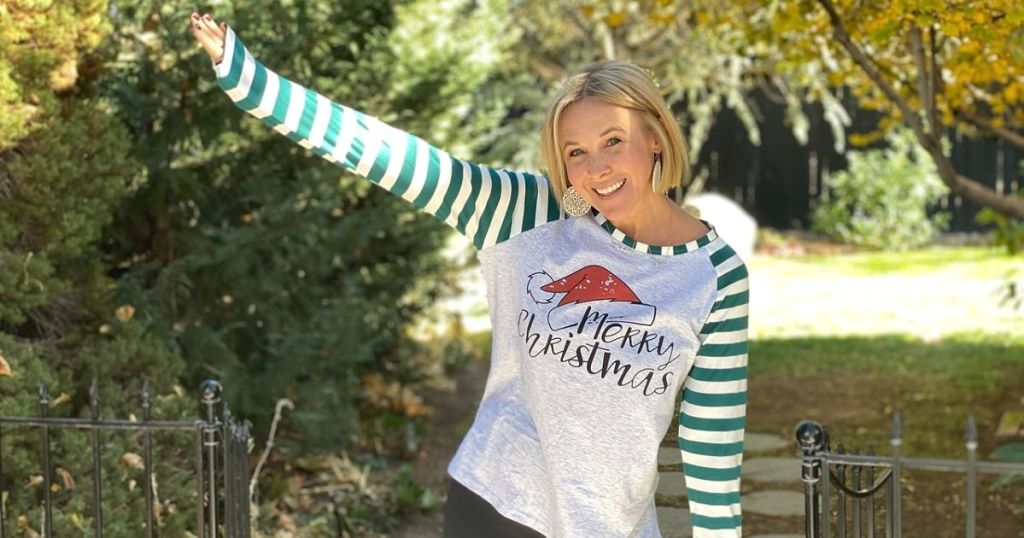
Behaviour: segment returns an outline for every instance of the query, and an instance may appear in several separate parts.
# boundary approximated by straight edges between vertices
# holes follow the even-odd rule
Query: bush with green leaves
[[[154,415],[163,419],[193,419],[198,413],[193,389],[203,377],[220,377],[233,411],[255,422],[257,439],[264,439],[277,398],[290,397],[297,407],[282,423],[277,446],[287,454],[406,443],[409,415],[389,410],[397,420],[375,426],[365,384],[368,374],[378,374],[389,386],[404,386],[424,377],[441,358],[418,345],[408,327],[449,288],[448,264],[438,253],[450,230],[391,195],[316,158],[237,109],[217,86],[210,63],[186,30],[194,2],[99,1],[89,2],[12,3],[0,10],[0,356],[15,376],[0,376],[0,414],[36,414],[38,383],[46,382],[55,398],[48,411],[57,416],[88,416],[89,382],[99,377],[104,417],[139,416],[138,392],[147,380],[154,398]],[[495,91],[511,34],[503,30],[502,3],[356,0],[343,3],[218,2],[214,15],[228,22],[268,66],[327,95],[368,112],[469,159],[494,143],[486,133],[506,114],[509,92]],[[40,480],[39,431],[5,428],[1,482],[7,516],[24,521],[24,533],[41,531],[40,495],[47,487],[56,492],[55,535],[75,536],[91,528],[89,438],[76,431],[54,431],[54,466],[63,470],[51,485]],[[136,465],[140,436],[111,434],[103,439],[105,536],[140,536],[146,479]],[[191,439],[163,438],[158,444],[159,534],[178,537],[191,521]],[[425,27],[441,38],[423,40]]]
[[[902,130],[888,137],[888,147],[847,153],[849,168],[832,174],[826,180],[822,195],[811,216],[813,229],[843,243],[881,250],[905,250],[925,245],[948,225],[949,215],[939,211],[929,216],[929,207],[948,191],[935,171],[933,162],[917,143],[909,130]]]
[[[1008,255],[1013,256],[1024,252],[1024,222],[998,212],[991,208],[982,208],[975,217],[977,223],[991,226],[991,241],[994,246],[1005,248]],[[1020,190],[1019,196],[1024,196],[1024,190]]]
[[[282,424],[278,448],[289,454],[342,448],[367,441],[359,419],[366,376],[377,373],[389,381],[412,383],[425,376],[424,355],[408,327],[450,288],[452,271],[439,252],[451,229],[387,192],[319,158],[238,109],[219,88],[210,62],[187,31],[192,2],[114,1],[114,35],[109,45],[119,59],[103,82],[103,93],[119,105],[118,115],[129,128],[144,184],[121,208],[108,237],[107,252],[117,266],[116,302],[134,305],[145,322],[184,358],[189,385],[211,375],[222,379],[231,408],[254,422],[257,439],[265,437],[277,398],[289,397],[297,407]],[[212,15],[228,23],[259,60],[282,75],[415,134],[468,159],[490,139],[482,135],[504,114],[504,102],[481,90],[494,80],[503,61],[500,3],[355,0],[343,3],[219,2]],[[426,24],[438,39],[424,39]]]

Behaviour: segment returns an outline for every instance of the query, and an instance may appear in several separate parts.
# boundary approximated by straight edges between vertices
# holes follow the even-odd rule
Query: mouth
[[[598,196],[603,197],[610,197],[617,193],[624,185],[626,183],[626,179],[621,179],[614,183],[601,188],[594,188],[592,189]]]

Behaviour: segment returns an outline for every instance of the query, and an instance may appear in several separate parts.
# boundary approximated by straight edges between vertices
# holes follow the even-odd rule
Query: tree
[[[750,2],[744,6],[743,19],[755,21],[754,34],[774,41],[784,56],[772,63],[781,71],[791,70],[794,65],[817,65],[835,87],[852,90],[860,106],[878,111],[886,115],[875,136],[880,136],[900,123],[908,125],[934,162],[940,177],[953,193],[1017,219],[1024,219],[1024,196],[1014,193],[1000,193],[956,171],[942,142],[950,128],[980,136],[997,138],[1024,149],[1024,49],[1020,44],[1024,35],[1024,6],[1012,0],[988,0],[981,2],[958,2],[931,0],[905,0],[890,2],[856,2],[844,0],[817,0],[813,3],[790,0],[779,0],[766,4]]]
[[[100,377],[99,395],[104,415],[125,417],[139,410],[138,397],[143,382],[148,379],[159,417],[174,419],[189,413],[190,399],[178,397],[173,390],[184,363],[108,292],[113,284],[101,245],[115,208],[134,193],[136,162],[130,157],[131,138],[114,113],[115,106],[96,92],[106,58],[100,46],[110,31],[104,1],[36,2],[25,0],[0,4],[0,354],[10,373],[0,377],[0,415],[37,415],[40,383],[48,385],[51,396],[48,412],[57,416],[86,416],[90,380]],[[37,430],[4,428],[2,485],[6,520],[16,520],[28,535],[40,528],[42,490],[51,490],[55,505],[53,531],[63,536],[82,532],[91,525],[87,496],[75,491],[75,482],[88,476],[92,465],[86,440],[78,431],[53,431],[53,484],[43,484]],[[139,451],[138,443],[125,437],[104,438],[103,472],[110,484],[150,483],[139,469],[125,469],[118,461],[122,454]],[[173,475],[163,463],[157,463],[162,475],[161,493],[168,502],[164,507],[179,513],[164,520],[164,529],[174,535],[189,518],[189,505],[173,506],[181,491],[181,474]],[[136,522],[142,520],[144,497],[123,487],[108,487],[104,494],[105,511],[132,514]],[[106,527],[110,536],[138,536],[137,525],[121,521]],[[180,447],[172,442],[156,449],[160,461],[173,461]]]
[[[438,253],[450,229],[362,179],[333,167],[237,109],[217,86],[210,63],[185,30],[193,3],[122,0],[114,3],[115,34],[108,46],[119,54],[103,87],[135,141],[132,149],[146,183],[121,209],[107,248],[117,272],[119,302],[129,303],[187,362],[185,377],[192,382],[211,374],[225,379],[225,393],[234,410],[254,421],[257,437],[267,430],[277,397],[290,397],[297,407],[283,426],[279,447],[292,452],[341,449],[354,443],[383,441],[403,445],[404,435],[360,430],[361,411],[370,416],[379,410],[365,408],[367,379],[377,373],[390,382],[408,383],[422,377],[427,366],[407,327],[448,288],[448,266]],[[482,89],[503,59],[499,2],[385,2],[362,0],[342,3],[222,2],[214,14],[231,25],[257,58],[272,69],[335,100],[367,112],[469,159],[487,139],[481,136],[505,110]],[[393,417],[390,428],[405,428],[405,417]]]

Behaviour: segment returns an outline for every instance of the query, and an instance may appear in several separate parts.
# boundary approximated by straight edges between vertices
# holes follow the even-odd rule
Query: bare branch
[[[937,41],[936,30],[934,25],[928,28],[930,47],[931,68],[932,80],[933,96],[937,101],[938,95],[944,95],[945,91],[945,85],[942,76],[942,68],[938,61],[937,55],[939,48],[944,45]]]
[[[970,124],[980,129],[988,131],[1009,143],[1024,149],[1024,135],[1003,127],[996,127],[989,118],[984,117],[977,113],[969,110],[958,109],[954,112],[957,118]]]
[[[281,398],[276,403],[274,416],[272,422],[267,442],[255,468],[249,486],[249,499],[250,505],[254,505],[258,503],[257,490],[259,476],[262,469],[275,445],[276,432],[278,424],[282,417],[282,411],[285,407],[290,410],[294,410],[294,404],[289,398]]]
[[[935,97],[931,82],[931,77],[926,63],[920,27],[912,23],[910,27],[910,35],[909,39],[917,73],[916,79],[918,90],[918,94],[927,117],[927,131],[930,136],[934,136],[939,130],[935,108]]]
[[[828,13],[834,36],[864,72],[901,112],[905,121],[915,133],[919,143],[931,156],[940,177],[952,192],[972,201],[1018,219],[1024,219],[1024,197],[1000,195],[990,188],[972,179],[957,173],[952,163],[945,154],[937,131],[927,132],[922,124],[922,119],[879,71],[865,53],[852,40],[831,0],[816,0]],[[920,34],[916,37],[920,45]]]
[[[546,52],[542,50],[541,44],[533,34],[527,33],[523,36],[523,41],[529,51],[529,64],[532,71],[549,84],[556,84],[567,78],[567,68],[563,65],[555,58]]]
[[[605,60],[613,60],[617,59],[617,52],[619,49],[616,38],[614,34],[614,29],[603,23],[600,27],[603,28],[602,45]]]
[[[818,2],[828,13],[833,29],[833,34],[850,56],[876,85],[900,110],[908,124],[919,138],[927,136],[923,128],[920,118],[890,83],[886,80],[867,56],[852,40],[831,0],[818,0]]]
[[[957,175],[956,179],[960,187],[956,192],[965,198],[984,206],[989,207],[1003,214],[1024,221],[1024,197],[1009,195],[1001,195],[985,185],[964,176]]]

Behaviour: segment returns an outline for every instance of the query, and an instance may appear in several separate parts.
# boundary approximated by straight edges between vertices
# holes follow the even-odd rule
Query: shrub
[[[882,250],[905,250],[926,244],[948,224],[948,214],[939,212],[929,217],[927,206],[948,191],[937,175],[933,163],[925,151],[918,145],[909,131],[897,131],[888,138],[889,148],[848,153],[849,169],[832,174],[826,181],[826,188],[812,215],[812,225],[814,229],[844,243]]]
[[[990,208],[984,208],[974,217],[977,223],[992,226],[991,241],[994,246],[1006,248],[1007,254],[1012,256],[1024,251],[1024,221],[1019,220],[1000,213]],[[1024,189],[1017,195],[1024,197]]]

